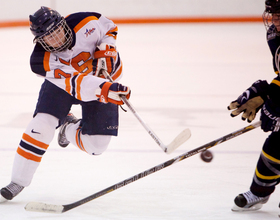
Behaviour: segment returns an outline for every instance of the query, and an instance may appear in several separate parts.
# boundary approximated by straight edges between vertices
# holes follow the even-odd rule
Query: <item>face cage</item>
[[[273,14],[268,12],[264,12],[263,15],[263,19],[264,25],[267,31],[271,32],[275,31],[277,35],[280,35],[280,33],[277,29],[277,26],[280,31],[280,14]]]
[[[279,64],[280,60],[280,55],[279,57],[280,53],[280,46],[279,46],[276,51],[275,56],[275,64],[278,71],[280,73],[279,65],[280,63]]]
[[[60,52],[68,48],[69,48],[72,43],[73,39],[72,31],[71,30],[64,19],[63,19],[53,27],[47,32],[43,35],[35,39],[34,38],[34,43],[40,43],[45,50],[51,52]],[[55,38],[57,28],[60,28],[58,27],[62,27],[65,33],[65,42],[60,46],[55,48],[49,45],[44,41],[44,37],[48,35],[53,35]]]

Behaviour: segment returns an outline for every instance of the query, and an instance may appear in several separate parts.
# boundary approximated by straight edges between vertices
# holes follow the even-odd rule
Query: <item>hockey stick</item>
[[[229,140],[247,132],[256,128],[260,126],[261,122],[260,121],[255,123],[217,139],[213,141],[202,146],[185,153],[167,161],[151,168],[131,177],[98,192],[78,201],[69,204],[63,205],[48,204],[44,203],[36,202],[31,202],[26,205],[25,208],[28,211],[40,212],[51,213],[63,213],[93,200],[120,188],[138,180],[149,175],[169,166],[199,153],[217,145],[221,143]]]
[[[165,145],[155,133],[141,118],[138,114],[135,109],[127,98],[123,96],[121,96],[122,101],[124,102],[141,124],[146,130],[148,133],[154,140],[162,149],[165,153],[169,154],[171,153],[186,141],[190,138],[191,134],[191,132],[188,128],[182,131],[170,144],[166,145]],[[103,74],[107,80],[108,79],[111,82],[113,82],[113,80],[107,71],[103,70]]]

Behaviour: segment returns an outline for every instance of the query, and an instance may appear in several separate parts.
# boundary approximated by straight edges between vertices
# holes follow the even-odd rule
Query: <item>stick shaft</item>
[[[132,113],[140,123],[145,129],[155,142],[161,147],[164,152],[167,152],[168,149],[167,148],[154,132],[149,127],[143,120],[139,115],[129,100],[127,100],[127,98],[123,96],[120,96],[120,97],[122,100],[130,110]],[[111,82],[113,82],[113,80],[112,78],[107,71],[103,70],[102,72],[106,79],[107,79]]]
[[[213,147],[238,136],[254,129],[260,126],[261,122],[259,121],[229,134],[215,140],[199,147],[178,156],[165,162],[151,168],[131,177],[111,186],[92,195],[75,203],[74,203],[64,206],[66,211],[76,207],[92,200],[109,193],[122,187],[138,180],[149,175],[178,162],[197,154],[205,150]]]
[[[254,129],[260,126],[261,122],[259,121],[229,134],[215,140],[199,147],[178,156],[165,162],[151,168],[135,175],[120,182],[100,191],[85,198],[70,204],[64,205],[56,205],[37,203],[38,208],[36,208],[36,202],[26,206],[26,210],[31,211],[49,212],[58,213],[62,213],[77,207],[95,199],[116,190],[125,186],[140,179],[165,168],[185,159],[195,155],[205,150],[213,147],[238,136]],[[53,207],[51,208],[48,211],[48,207]],[[55,212],[53,210],[60,210]]]
[[[259,121],[229,134],[215,140],[199,147],[178,156],[163,163],[153,167],[129,178],[122,181],[109,187],[90,196],[75,203],[70,204],[65,206],[65,210],[68,210],[97,198],[104,195],[109,193],[122,187],[138,180],[149,175],[169,166],[201,152],[205,150],[215,146],[229,140],[247,132],[256,128],[260,126],[261,122]]]

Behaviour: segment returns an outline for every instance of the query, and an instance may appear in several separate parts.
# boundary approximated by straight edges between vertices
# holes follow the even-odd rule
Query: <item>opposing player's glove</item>
[[[94,54],[94,58],[92,63],[93,67],[93,75],[98,76],[102,75],[101,70],[106,70],[109,74],[113,72],[114,70],[114,64],[117,56],[117,52],[114,46],[104,43],[103,43],[98,46],[97,46],[96,50]]]
[[[104,82],[99,87],[101,88],[96,90],[96,93],[95,93],[98,98],[98,102],[99,101],[103,103],[109,103],[107,102],[113,103],[118,105],[122,105],[124,104],[122,100],[121,101],[121,96],[123,96],[128,99],[130,98],[131,91],[129,87],[124,86],[118,83]]]
[[[228,107],[228,110],[234,110],[231,112],[231,116],[234,117],[238,115],[243,112],[242,116],[242,120],[247,120],[249,123],[254,120],[257,113],[264,103],[265,100],[267,100],[268,86],[269,86],[266,80],[258,80],[250,87],[237,98],[237,100],[232,101]]]
[[[262,123],[261,124],[261,129],[265,132],[271,131],[275,132],[279,131],[280,125],[280,106],[276,106],[270,101],[272,100],[267,100],[263,106],[261,111],[261,115],[260,119]]]
[[[254,120],[257,113],[262,106],[264,102],[264,100],[259,96],[253,98],[248,100],[245,104],[241,105],[236,101],[236,102],[231,103],[229,107],[227,108],[230,110],[234,109],[236,110],[232,111],[231,116],[234,117],[238,115],[242,112],[243,112],[242,117],[241,115],[242,120],[247,120],[249,123],[253,121]]]

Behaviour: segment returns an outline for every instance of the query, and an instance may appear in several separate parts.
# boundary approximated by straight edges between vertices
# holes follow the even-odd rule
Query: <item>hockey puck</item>
[[[207,150],[206,150],[202,152],[201,152],[200,156],[203,161],[208,163],[212,161],[213,157],[213,155],[211,151]]]

